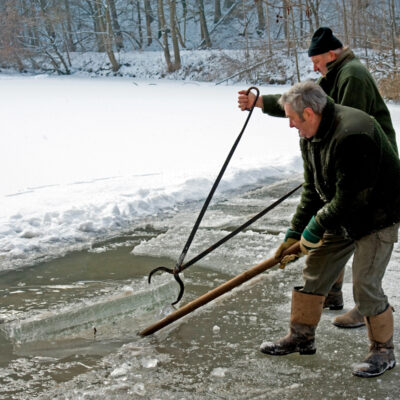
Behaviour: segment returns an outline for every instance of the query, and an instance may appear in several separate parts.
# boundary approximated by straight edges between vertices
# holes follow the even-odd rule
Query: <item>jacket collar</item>
[[[335,105],[334,100],[327,96],[327,103],[322,112],[322,116],[320,124],[316,133],[312,138],[308,139],[311,142],[320,142],[325,139],[326,139],[332,134],[335,117]]]
[[[337,70],[339,69],[345,64],[355,58],[355,56],[352,50],[348,47],[346,47],[342,52],[337,59],[327,64],[328,71],[326,75],[326,79],[330,80],[329,79],[331,75],[335,75]]]

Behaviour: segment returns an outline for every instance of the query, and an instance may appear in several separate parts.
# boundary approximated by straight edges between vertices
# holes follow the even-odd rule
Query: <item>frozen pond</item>
[[[179,288],[169,275],[160,275],[149,287],[146,274],[159,265],[174,266],[217,171],[244,122],[244,114],[235,109],[237,87],[174,83],[134,83],[128,80],[95,80],[14,78],[0,79],[2,107],[7,110],[6,132],[10,151],[2,150],[1,167],[9,176],[2,177],[0,227],[0,399],[96,399],[271,399],[398,399],[399,367],[376,379],[361,379],[351,376],[352,364],[363,360],[369,346],[365,328],[349,331],[336,329],[330,322],[337,312],[324,311],[317,333],[317,355],[310,356],[267,357],[258,351],[261,342],[278,338],[287,333],[292,287],[301,284],[301,260],[283,270],[273,269],[152,336],[141,338],[136,333],[171,312],[170,303],[175,300]],[[187,261],[302,182],[296,134],[286,126],[288,122],[255,113],[243,141],[195,238]],[[185,292],[183,305],[272,255],[288,225],[298,200],[298,193],[184,273]],[[397,244],[383,284],[393,307],[399,310],[400,248]],[[346,309],[352,308],[351,269],[347,268],[344,290]],[[395,312],[395,353],[399,354],[399,323]],[[398,107],[391,106],[395,127],[400,123]],[[282,88],[262,88],[262,92],[279,92]],[[192,99],[176,105],[168,99]],[[154,95],[161,103],[155,111]],[[68,144],[71,153],[62,153]],[[185,110],[177,116],[176,108]]]

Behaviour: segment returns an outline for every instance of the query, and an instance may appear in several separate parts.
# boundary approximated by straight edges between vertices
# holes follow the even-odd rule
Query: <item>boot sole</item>
[[[363,322],[352,324],[343,324],[332,322],[333,325],[339,328],[344,329],[353,329],[365,326],[365,323]]]
[[[395,367],[396,363],[395,361],[391,364],[389,364],[387,368],[382,371],[378,373],[369,373],[365,371],[353,371],[353,375],[358,377],[367,378],[371,378],[376,377],[381,375],[387,371],[392,369]]]
[[[260,351],[264,354],[278,356],[282,356],[291,354],[295,353],[299,353],[301,355],[312,355],[316,353],[316,349],[310,349],[312,350],[306,349],[295,349],[297,350],[287,352],[287,351],[280,352],[272,350],[272,348],[269,352],[267,349],[260,349]]]

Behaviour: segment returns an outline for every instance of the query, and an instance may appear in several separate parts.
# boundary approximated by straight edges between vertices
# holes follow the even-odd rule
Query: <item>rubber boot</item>
[[[383,313],[369,317],[365,317],[366,324],[368,329],[368,335],[370,342],[370,350],[363,363],[354,366],[353,375],[361,377],[373,377],[381,375],[387,370],[392,369],[396,363],[394,354],[393,337],[393,319],[392,308],[389,306]]]
[[[296,352],[302,355],[311,354],[315,354],[316,350],[315,343],[315,331],[321,316],[325,297],[318,295],[304,293],[300,291],[301,287],[296,287],[292,293],[292,298],[290,328],[288,335],[274,343],[270,342],[265,342],[260,346],[260,351],[266,354],[273,355],[285,355]]]
[[[324,308],[328,308],[331,310],[342,310],[343,308],[343,298],[342,289],[345,270],[344,271],[344,267],[338,278],[332,287],[327,296],[324,303]]]
[[[365,325],[365,321],[363,316],[359,312],[357,307],[355,306],[354,308],[347,312],[334,318],[333,322],[332,320],[333,325],[334,325],[340,328],[357,328]]]

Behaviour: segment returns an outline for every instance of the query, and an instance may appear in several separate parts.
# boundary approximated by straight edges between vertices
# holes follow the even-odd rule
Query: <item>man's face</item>
[[[328,72],[327,65],[330,62],[335,60],[335,55],[336,54],[331,51],[329,51],[329,52],[310,57],[313,64],[314,70],[316,72],[320,72],[322,76],[326,76],[327,72]]]
[[[316,116],[310,108],[306,108],[303,113],[303,118],[297,114],[289,104],[284,104],[284,108],[286,116],[289,120],[289,124],[291,128],[297,128],[299,133],[300,137],[309,138],[313,137],[317,130],[318,126],[315,126],[315,121],[316,123],[315,116]]]

